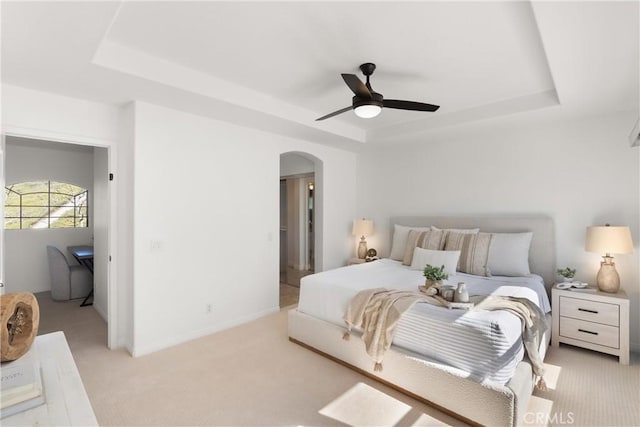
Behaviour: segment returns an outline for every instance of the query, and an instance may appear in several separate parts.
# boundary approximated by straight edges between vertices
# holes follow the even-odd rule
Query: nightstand
[[[623,291],[614,294],[601,292],[593,289],[581,290],[563,290],[553,287],[552,292],[552,317],[553,321],[552,334],[552,345],[558,347],[560,342],[618,356],[621,364],[629,365],[629,299]]]
[[[355,257],[354,258],[350,258],[348,261],[348,265],[361,264],[367,262],[365,261],[367,260]]]

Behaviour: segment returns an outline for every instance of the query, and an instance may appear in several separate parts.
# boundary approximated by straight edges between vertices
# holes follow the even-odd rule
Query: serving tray
[[[463,309],[467,310],[473,308],[475,303],[471,302],[454,302],[445,300],[445,299],[438,295],[434,295],[433,297],[437,299],[442,305],[450,309]]]

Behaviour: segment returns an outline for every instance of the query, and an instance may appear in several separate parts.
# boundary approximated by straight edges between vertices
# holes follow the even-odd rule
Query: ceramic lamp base
[[[601,263],[601,267],[597,275],[597,285],[599,290],[604,292],[613,293],[618,293],[620,286],[620,279],[618,273],[615,268],[615,264],[613,261],[613,257],[605,256],[603,261]]]
[[[362,259],[366,259],[367,247],[366,241],[364,237],[365,236],[362,236],[358,246],[357,254],[358,258]]]

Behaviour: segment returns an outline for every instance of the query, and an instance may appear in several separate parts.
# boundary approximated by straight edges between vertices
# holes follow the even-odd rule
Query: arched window
[[[88,227],[88,190],[72,184],[49,181],[36,181],[13,184],[5,187],[5,220],[4,225],[5,229],[16,229],[69,228],[75,228]]]

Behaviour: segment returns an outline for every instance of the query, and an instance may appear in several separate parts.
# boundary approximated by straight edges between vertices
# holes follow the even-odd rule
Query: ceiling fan
[[[320,121],[332,117],[350,110],[354,110],[355,114],[359,117],[364,118],[371,118],[377,116],[381,111],[383,107],[396,109],[433,112],[439,109],[438,105],[409,101],[400,100],[384,99],[383,95],[374,91],[370,84],[370,77],[374,72],[376,65],[372,63],[365,63],[360,65],[360,69],[366,77],[366,84],[361,81],[355,74],[341,74],[342,78],[355,95],[352,99],[352,105],[333,112],[315,120]]]

